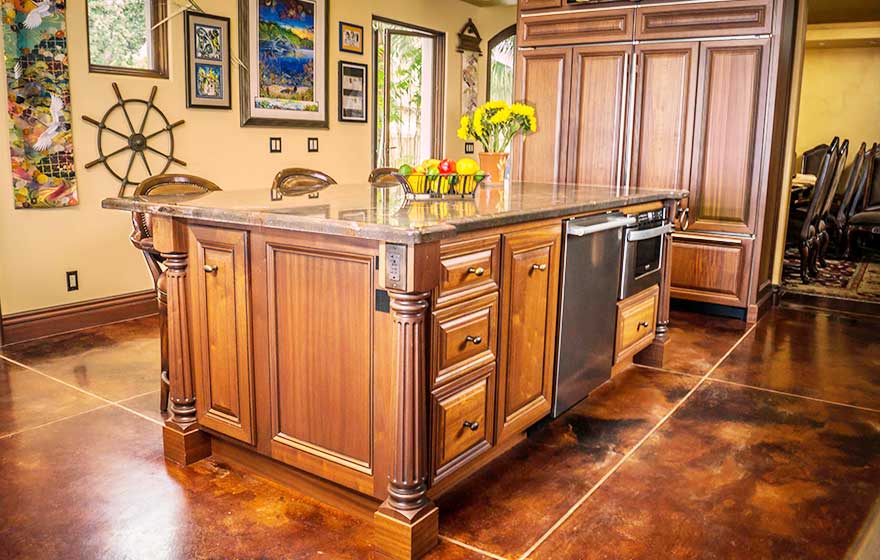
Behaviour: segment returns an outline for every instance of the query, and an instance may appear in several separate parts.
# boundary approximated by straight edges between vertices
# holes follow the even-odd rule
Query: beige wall
[[[99,208],[102,199],[116,194],[119,184],[100,166],[85,171],[84,164],[96,157],[95,128],[81,120],[82,114],[99,118],[114,101],[110,83],[118,82],[125,96],[146,98],[153,83],[159,86],[156,102],[171,120],[186,119],[186,124],[175,130],[176,153],[190,165],[171,169],[206,176],[227,190],[268,189],[274,174],[282,167],[297,165],[324,170],[341,182],[365,181],[371,166],[371,124],[337,123],[337,60],[342,59],[369,64],[372,79],[372,42],[368,35],[373,14],[447,32],[446,130],[446,153],[453,157],[463,156],[463,143],[455,137],[459,117],[461,56],[455,50],[458,31],[471,16],[485,40],[515,22],[515,7],[481,8],[455,0],[330,0],[330,130],[313,131],[277,128],[239,127],[237,72],[232,73],[233,109],[229,111],[185,109],[185,70],[182,16],[172,20],[170,31],[170,80],[155,80],[88,73],[86,43],[85,0],[67,0],[67,11],[74,141],[80,205],[69,209],[13,210],[9,159],[8,116],[5,110],[0,118],[0,275],[0,302],[4,315],[34,309],[149,289],[152,285],[141,255],[126,240],[130,231],[129,215]],[[367,34],[364,56],[338,53],[338,20],[364,25]],[[200,5],[209,13],[227,16],[232,19],[233,53],[237,44],[236,0],[200,0]],[[80,291],[67,293],[64,272],[69,270],[79,270]],[[284,153],[268,154],[268,136],[282,136]],[[319,136],[321,151],[315,155],[306,153],[307,136]],[[485,55],[480,64],[481,101],[485,96]],[[0,91],[6,97],[5,78]]]
[[[863,142],[880,142],[880,103],[877,98],[880,87],[880,47],[860,47],[856,48],[807,48],[805,55],[796,147],[798,155],[819,144],[830,142],[834,136],[850,140],[850,154]]]

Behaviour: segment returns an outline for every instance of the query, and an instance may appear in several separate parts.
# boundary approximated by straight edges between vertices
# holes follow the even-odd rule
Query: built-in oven
[[[624,242],[620,291],[619,298],[624,299],[660,282],[662,271],[662,256],[667,234],[672,231],[673,226],[665,208],[638,213],[634,216],[635,222],[628,226],[624,233]]]

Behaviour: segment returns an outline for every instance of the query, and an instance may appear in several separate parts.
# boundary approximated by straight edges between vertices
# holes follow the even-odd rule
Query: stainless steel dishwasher
[[[555,418],[588,396],[591,391],[611,377],[615,332],[617,295],[619,290],[624,228],[635,223],[635,218],[615,212],[602,215],[573,219],[566,222],[566,235],[561,277],[562,282],[559,321],[557,333],[557,355],[554,383],[552,416]]]

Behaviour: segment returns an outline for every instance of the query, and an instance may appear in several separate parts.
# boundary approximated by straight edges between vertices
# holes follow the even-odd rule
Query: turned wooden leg
[[[397,559],[419,558],[438,543],[439,510],[427,496],[427,386],[426,318],[431,293],[403,293],[390,291],[391,315],[396,328],[395,341],[396,370],[394,456],[388,487],[388,497],[374,514],[376,549],[380,554]]]
[[[672,233],[665,235],[663,250],[661,257],[662,274],[659,285],[660,289],[656,323],[654,340],[651,345],[636,355],[633,359],[634,363],[655,367],[662,367],[665,346],[669,341],[671,276],[671,263]],[[679,202],[673,201],[666,205],[668,215],[674,216]]]
[[[824,222],[820,222],[817,246],[817,258],[819,266],[823,268],[827,267],[826,254],[830,239],[829,232]]]
[[[170,383],[168,377],[168,350],[167,297],[165,282],[167,280],[163,277],[160,283],[161,287],[157,289],[157,295],[159,316],[160,348],[160,411],[164,414],[168,412],[168,408],[170,395]]]
[[[181,465],[188,465],[211,455],[211,441],[209,436],[199,429],[196,416],[194,380],[190,352],[190,332],[187,308],[187,239],[185,226],[166,216],[156,216],[153,221],[154,233],[154,245],[164,259],[165,267],[165,291],[167,295],[167,362],[170,396],[170,416],[166,421],[163,432],[165,458]]]

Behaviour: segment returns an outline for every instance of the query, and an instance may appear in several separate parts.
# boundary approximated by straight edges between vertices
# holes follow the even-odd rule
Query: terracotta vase
[[[493,153],[479,152],[480,167],[489,175],[486,182],[492,184],[496,184],[503,183],[509,155],[508,153]]]

